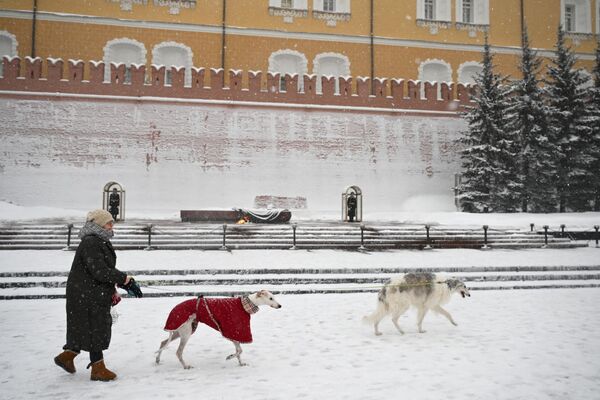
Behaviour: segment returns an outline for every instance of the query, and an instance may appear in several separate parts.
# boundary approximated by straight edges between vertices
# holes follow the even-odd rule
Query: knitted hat
[[[107,211],[100,209],[95,210],[91,211],[87,214],[86,222],[93,222],[101,227],[105,225],[110,222],[114,222],[112,215]]]

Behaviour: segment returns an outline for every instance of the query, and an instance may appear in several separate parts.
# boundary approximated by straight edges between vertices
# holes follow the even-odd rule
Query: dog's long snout
[[[282,305],[277,303],[276,305],[273,305],[270,307],[278,309],[283,307],[282,306]]]

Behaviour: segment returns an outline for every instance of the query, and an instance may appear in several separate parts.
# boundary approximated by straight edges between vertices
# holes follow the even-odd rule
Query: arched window
[[[193,53],[189,47],[179,43],[173,42],[162,42],[154,47],[152,54],[152,64],[161,65],[165,65],[165,84],[171,85],[172,81],[172,67],[185,67],[185,86],[191,86],[191,69],[193,62]]]
[[[105,77],[105,82],[110,82],[111,76],[111,63],[123,63],[126,67],[124,82],[131,83],[131,64],[146,65],[146,50],[143,44],[135,40],[127,38],[120,38],[109,41],[105,46],[104,49]]]
[[[272,73],[280,73],[280,90],[285,90],[285,79],[284,81],[285,74],[298,75],[298,90],[303,91],[304,87],[303,83],[304,79],[303,78],[307,71],[307,60],[303,53],[288,49],[273,52],[269,58],[269,67],[268,71]]]
[[[592,33],[591,16],[591,9],[590,0],[561,0],[561,23],[565,32],[580,33]]]
[[[350,76],[350,63],[347,56],[337,53],[322,53],[317,55],[313,61],[313,73],[317,76],[316,87],[317,92],[322,93],[322,87],[321,76],[331,76],[335,77],[335,94],[339,94],[339,77],[344,76]]]
[[[3,74],[3,57],[6,56],[12,57],[17,55],[17,41],[15,35],[12,34],[6,31],[0,31],[0,76],[4,75]]]
[[[482,72],[483,68],[481,64],[478,62],[473,61],[469,61],[464,63],[459,66],[458,71],[458,83],[469,84],[475,84],[475,78],[478,74]]]
[[[424,98],[425,93],[424,82],[436,82],[440,84],[444,82],[448,83],[452,83],[452,70],[450,64],[442,60],[427,60],[422,62],[419,68],[419,79],[422,83],[421,88],[421,98]],[[441,97],[441,85],[438,85],[438,91],[437,96],[439,100]]]

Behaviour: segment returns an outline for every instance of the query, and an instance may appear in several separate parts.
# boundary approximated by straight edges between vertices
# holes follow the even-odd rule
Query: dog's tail
[[[377,307],[375,311],[369,315],[364,316],[362,319],[363,323],[372,324],[381,320],[387,313],[387,305],[380,299],[377,304]]]

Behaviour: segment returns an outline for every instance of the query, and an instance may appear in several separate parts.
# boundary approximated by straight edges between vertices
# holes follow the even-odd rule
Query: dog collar
[[[249,298],[248,296],[244,296],[242,297],[241,298],[241,302],[244,309],[248,314],[253,314],[259,311],[259,307],[254,304]]]

